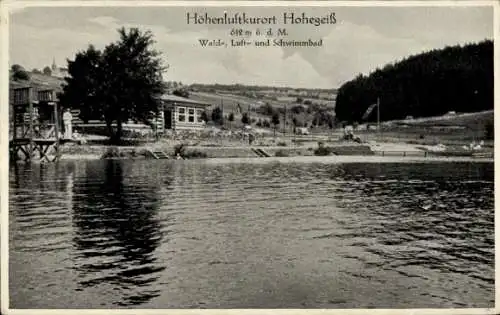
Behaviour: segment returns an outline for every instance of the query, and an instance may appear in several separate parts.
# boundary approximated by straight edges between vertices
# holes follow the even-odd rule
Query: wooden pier
[[[23,138],[19,138],[15,139],[10,139],[9,144],[10,151],[12,156],[19,156],[19,153],[22,153],[25,161],[32,161],[38,150],[39,157],[37,158],[41,161],[54,162],[60,159],[61,155],[60,150],[60,145],[70,142],[74,142],[73,140],[67,139],[60,139],[58,140],[54,138],[37,139]]]

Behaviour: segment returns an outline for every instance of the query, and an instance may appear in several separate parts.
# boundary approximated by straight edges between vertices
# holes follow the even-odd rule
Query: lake
[[[392,163],[249,162],[171,161],[166,160],[120,161],[63,161],[56,164],[11,166],[9,178],[10,196],[10,308],[373,308],[494,307],[494,163],[450,162]]]

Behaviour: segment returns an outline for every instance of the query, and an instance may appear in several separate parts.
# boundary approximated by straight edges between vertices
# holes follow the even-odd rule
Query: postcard
[[[118,2],[12,1],[2,5],[4,60],[2,114],[5,177],[2,193],[2,310],[7,314],[35,313],[44,310],[115,310],[141,312],[267,312],[359,312],[489,314],[495,311],[495,241],[494,138],[495,70],[498,3],[494,1],[454,2],[313,2]]]

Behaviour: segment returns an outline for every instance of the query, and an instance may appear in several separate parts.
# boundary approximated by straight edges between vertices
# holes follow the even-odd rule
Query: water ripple
[[[15,276],[11,277],[11,301],[15,308],[104,307],[192,308],[369,307],[492,307],[494,299],[493,163],[354,164],[284,163],[206,163],[198,161],[97,161],[12,167],[10,174],[10,270]]]

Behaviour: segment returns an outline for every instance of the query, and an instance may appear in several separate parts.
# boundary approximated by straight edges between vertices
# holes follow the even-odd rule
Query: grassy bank
[[[371,146],[361,144],[343,143],[330,143],[326,142],[319,145],[303,146],[275,146],[271,147],[249,146],[194,146],[174,144],[157,144],[153,146],[140,146],[136,147],[126,146],[84,145],[66,145],[61,148],[62,159],[141,159],[154,158],[150,152],[161,151],[172,159],[176,158],[178,153],[183,159],[214,158],[252,158],[260,156],[252,149],[259,148],[269,156],[274,157],[325,156],[393,156],[410,157],[453,156],[472,157],[474,153],[482,154],[488,157],[493,157],[493,149],[487,148],[472,152],[455,147],[439,152],[434,152],[427,147],[416,145],[383,143]]]

